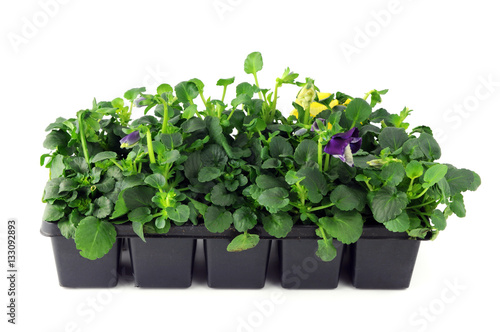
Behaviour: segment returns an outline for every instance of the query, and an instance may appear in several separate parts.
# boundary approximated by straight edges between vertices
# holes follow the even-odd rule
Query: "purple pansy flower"
[[[347,164],[352,167],[354,164],[352,155],[360,149],[362,140],[359,136],[359,129],[355,127],[344,133],[340,133],[333,136],[327,144],[323,151],[335,157],[340,159]]]
[[[121,146],[119,147],[124,148],[131,148],[137,144],[140,139],[140,136],[139,131],[135,131],[127,135],[120,140]]]

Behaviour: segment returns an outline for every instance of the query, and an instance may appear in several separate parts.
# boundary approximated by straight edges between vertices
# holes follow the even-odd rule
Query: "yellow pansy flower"
[[[318,114],[324,110],[328,109],[327,108],[326,106],[317,102],[313,102],[311,105],[310,110],[310,117],[314,117]],[[330,96],[332,94],[323,92],[318,92],[317,95],[319,100],[322,100]],[[339,103],[337,99],[333,99],[329,105],[331,109],[335,106],[339,105]],[[295,115],[298,119],[298,112],[295,108],[291,113],[291,115]],[[297,98],[295,102],[302,106],[303,106],[301,102],[300,102]],[[344,105],[347,105],[350,100],[349,98]]]

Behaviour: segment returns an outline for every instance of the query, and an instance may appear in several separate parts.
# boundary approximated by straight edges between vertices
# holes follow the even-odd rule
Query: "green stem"
[[[305,110],[304,116],[304,120],[303,123],[305,124],[309,124],[310,110],[310,103]]]
[[[325,155],[324,171],[324,172],[328,171],[329,167],[329,165],[330,155],[328,154]]]
[[[426,206],[432,203],[436,203],[434,202],[436,201],[432,200],[421,204],[409,206],[407,206],[407,209],[412,208],[417,208],[421,207]]]
[[[326,205],[313,208],[309,209],[308,212],[311,212],[320,210],[328,208],[334,206],[334,203],[329,203],[331,204]]]
[[[417,199],[424,195],[429,188],[429,187],[427,188],[421,192],[418,196],[411,198],[413,199]]]
[[[82,113],[80,112],[78,116],[78,118],[80,134],[81,143],[84,155],[86,161],[90,168],[90,161],[88,149],[86,140],[85,136],[85,132],[84,125],[82,119]]]
[[[258,91],[259,95],[260,99],[262,99],[265,103],[266,101],[264,99],[262,92],[260,91],[260,87],[258,82],[257,75],[258,74],[254,73],[253,74],[255,81],[256,85],[259,89],[259,93]]]
[[[153,149],[151,132],[150,131],[148,127],[146,135],[147,137],[147,142],[148,152],[150,160],[150,163],[155,164],[156,162]]]
[[[207,107],[206,103],[206,99],[204,97],[202,92],[199,93],[201,100],[202,98],[203,105],[204,103],[205,108]]]
[[[123,167],[121,167],[121,166],[116,160],[112,159],[109,159],[122,171],[124,171]]]
[[[229,121],[236,109],[237,108],[233,108],[227,119]]]
[[[221,101],[224,102],[225,97],[227,89],[227,86],[224,86],[223,90],[222,99]]]
[[[322,139],[323,138],[319,137],[318,142],[318,147],[317,151],[318,155],[318,160],[319,170],[321,171],[323,168],[323,161],[322,163],[323,156],[322,156],[323,154],[321,141]]]
[[[168,127],[169,122],[168,124],[169,119],[168,114],[168,107],[166,102],[162,99],[163,111],[163,116],[162,133],[167,135]],[[149,133],[149,130],[148,131]]]

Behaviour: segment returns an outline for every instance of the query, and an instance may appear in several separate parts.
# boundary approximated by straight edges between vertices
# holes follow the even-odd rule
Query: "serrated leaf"
[[[345,110],[345,115],[348,120],[354,125],[361,123],[368,119],[370,116],[372,111],[372,107],[362,98],[354,98],[347,106]]]
[[[211,181],[221,176],[223,173],[219,168],[215,167],[203,167],[198,174],[198,181],[202,182],[206,182]]]
[[[90,216],[81,220],[75,233],[75,238],[76,248],[80,251],[80,255],[88,259],[93,260],[100,258],[109,252],[116,240],[116,231],[114,225],[106,221],[100,220],[92,216]]]
[[[230,227],[233,222],[233,217],[231,213],[222,208],[214,206],[209,206],[206,211],[204,218],[206,228],[211,232],[216,233],[220,233],[224,231]]]
[[[198,95],[199,94],[198,89],[195,83],[194,82],[184,81],[185,82],[181,82],[175,86],[175,92],[177,97],[180,102],[185,103],[191,103],[193,99],[195,99]]]
[[[383,128],[378,138],[380,145],[382,149],[389,147],[392,153],[397,150],[408,140],[408,136],[406,133],[404,128],[388,127]]]
[[[421,133],[417,140],[419,146],[421,150],[429,161],[432,161],[440,158],[441,154],[441,150],[439,145],[432,135],[429,134],[424,132],[425,133]]]
[[[330,197],[330,201],[339,209],[343,211],[349,211],[355,209],[361,211],[366,203],[366,194],[359,189],[344,185],[339,185],[331,192]]]
[[[363,225],[363,220],[360,214],[356,211],[346,211],[336,210],[333,217],[323,217],[319,219],[319,225],[331,236],[335,238],[344,244],[348,244],[356,242],[360,237],[362,233]]]
[[[333,243],[333,239],[319,239],[321,240],[317,240],[318,248],[316,252],[316,254],[322,261],[327,262],[332,261],[337,255],[337,251]]]
[[[288,213],[284,212],[277,212],[279,213],[274,213],[263,218],[263,225],[265,230],[272,236],[277,238],[281,238],[285,237],[291,231],[293,224],[292,218]]]
[[[231,241],[227,247],[227,251],[230,252],[238,252],[246,250],[253,248],[259,243],[260,239],[258,235],[254,234],[250,234],[246,233],[247,234],[241,234],[236,237]]]
[[[473,184],[476,180],[473,172],[466,169],[462,169],[450,168],[447,173],[445,177],[448,183],[450,188],[450,193],[452,197],[459,193],[467,190],[472,187],[474,187]]]
[[[93,213],[95,217],[99,219],[103,219],[109,215],[110,215],[113,210],[113,203],[107,197],[103,196],[102,196],[95,200],[95,202],[96,208]]]
[[[405,169],[400,162],[393,162],[384,166],[380,174],[381,179],[384,180],[384,185],[387,186],[396,187],[403,179],[405,175]]]
[[[279,136],[276,136],[271,139],[271,141],[269,145],[269,150],[271,157],[276,158],[289,156],[293,155],[293,150],[292,146],[288,141],[288,140],[283,137]]]
[[[223,183],[219,183],[213,187],[210,193],[211,201],[215,204],[221,206],[228,206],[232,205],[236,201],[236,197],[235,194],[231,193],[228,192]]]
[[[66,218],[64,218],[58,222],[58,227],[62,235],[67,239],[73,239],[75,235],[76,229],[75,225]]]
[[[445,229],[447,224],[446,219],[442,211],[436,209],[436,210],[433,211],[430,218],[431,218],[432,223],[436,228],[436,229],[440,230],[440,231]]]
[[[404,210],[401,214],[394,219],[384,222],[385,227],[389,230],[393,232],[404,232],[409,229],[410,225],[410,220],[406,212]]]
[[[91,162],[94,163],[104,160],[111,159],[116,159],[117,155],[115,152],[109,151],[104,151],[98,153],[94,156],[91,158]]]
[[[152,220],[153,218],[152,214],[150,209],[146,207],[139,207],[135,209],[134,209],[130,212],[129,212],[127,216],[130,221],[138,222],[144,224]]]
[[[267,209],[270,213],[275,213],[281,209],[288,205],[289,201],[288,196],[288,192],[285,188],[278,187],[274,188],[267,189],[262,191],[258,198],[258,202]]]
[[[462,218],[466,216],[466,211],[462,194],[456,194],[455,197],[454,195],[450,204],[450,208],[454,214],[455,213],[458,217]]]
[[[43,216],[43,220],[48,222],[61,220],[60,219],[64,216],[64,209],[63,209],[59,206],[51,204],[46,204]]]
[[[167,207],[166,210],[169,218],[174,221],[180,223],[184,223],[189,219],[190,211],[189,207],[186,205],[180,204],[182,205],[179,205],[175,208],[171,207]]]
[[[385,222],[393,219],[400,215],[404,209],[407,205],[408,201],[406,193],[400,192],[394,187],[384,187],[368,197],[371,197],[370,202],[370,206],[373,213],[374,218],[379,222]]]
[[[317,150],[318,148],[318,144],[312,140],[306,139],[300,142],[295,151],[294,156],[295,161],[300,165],[304,165],[306,162],[311,161],[317,162],[318,158],[318,154]]]
[[[257,223],[257,217],[253,211],[248,207],[242,207],[238,209],[233,213],[233,222],[236,230],[240,232],[244,232],[248,230],[253,228]]]

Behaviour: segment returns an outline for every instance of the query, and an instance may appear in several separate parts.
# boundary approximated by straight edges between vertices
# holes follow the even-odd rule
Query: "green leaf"
[[[63,178],[59,185],[59,189],[58,193],[63,194],[78,188],[79,184],[75,181],[73,179],[67,178]]]
[[[183,204],[179,205],[175,208],[171,207],[167,207],[166,210],[169,218],[175,222],[181,223],[185,223],[188,219],[190,214],[190,210],[188,206]]]
[[[208,207],[207,205],[197,201],[193,199],[188,197],[190,201],[193,205],[196,210],[203,216],[204,216]]]
[[[136,99],[139,95],[141,93],[146,91],[146,88],[144,87],[140,87],[142,88],[134,88],[129,90],[124,93],[124,98],[130,101],[132,101]]]
[[[426,171],[424,175],[424,179],[425,183],[421,187],[426,188],[430,187],[435,184],[443,178],[444,178],[448,170],[448,166],[441,164],[437,164],[432,166]]]
[[[294,156],[295,161],[300,165],[304,165],[306,162],[311,161],[318,162],[318,154],[317,150],[318,146],[317,143],[310,139],[306,139],[300,142],[295,151]]]
[[[182,134],[178,132],[170,134],[161,134],[160,139],[163,144],[169,149],[173,149],[181,145],[182,145],[183,141]]]
[[[46,138],[43,143],[43,147],[50,150],[54,150],[58,148],[61,148],[66,147],[70,139],[70,136],[65,132],[61,130],[52,130],[46,137]]]
[[[198,95],[199,94],[198,89],[195,83],[193,82],[185,81],[180,83],[175,86],[175,92],[177,97],[180,102],[185,103],[192,103],[193,99],[195,99]]]
[[[208,230],[213,233],[220,233],[226,230],[230,227],[233,222],[233,217],[231,213],[222,208],[214,206],[209,206],[206,211],[205,216],[204,214],[205,225]]]
[[[238,252],[246,250],[253,248],[258,244],[260,239],[258,235],[245,233],[246,234],[241,234],[236,237],[231,241],[227,247],[227,251],[230,252]]]
[[[210,194],[211,194],[211,201],[215,204],[221,206],[229,206],[235,203],[236,199],[236,195],[232,193],[228,193],[228,192],[223,183],[219,183],[213,187]]]
[[[470,186],[469,185],[468,190],[473,191],[477,190],[477,189],[481,184],[481,180],[480,176],[476,173],[472,171],[471,172],[473,173],[474,177],[474,179]]]
[[[162,215],[155,220],[155,228],[157,233],[160,234],[167,234],[171,227],[171,225],[170,221],[166,220],[166,217]]]
[[[234,221],[233,222],[236,229],[240,232],[244,232],[248,230],[253,228],[257,223],[257,217],[253,211],[248,207],[242,207],[238,209],[233,213],[233,217]]]
[[[134,209],[130,212],[127,214],[129,220],[134,222],[138,222],[139,223],[144,224],[152,220],[153,218],[152,214],[150,209],[146,207],[141,207]]]
[[[219,145],[215,144],[211,144],[206,146],[203,150],[200,155],[201,163],[202,161],[203,166],[210,167],[215,167],[223,169],[227,163],[228,157],[226,153],[223,148]]]
[[[321,240],[317,240],[318,248],[316,252],[316,254],[322,261],[327,262],[332,261],[337,255],[337,251],[333,243],[333,239],[319,239]]]
[[[77,173],[86,174],[89,172],[89,167],[84,157],[74,157],[68,162],[68,166]]]
[[[437,230],[441,230],[440,231],[445,229],[447,224],[446,219],[442,211],[441,211],[437,209],[433,211],[430,218],[431,218],[432,223],[436,228]]]
[[[136,186],[138,187],[127,188],[123,193],[123,199],[126,206],[129,210],[133,210],[139,207],[147,207],[152,205],[152,199],[156,192],[153,188],[145,186]]]
[[[76,229],[75,225],[69,220],[69,219],[65,218],[58,222],[58,227],[62,235],[67,239],[73,239],[75,235]]]
[[[205,129],[206,125],[204,120],[197,117],[193,117],[181,124],[181,128],[185,133],[189,133]]]
[[[280,167],[281,166],[281,162],[279,159],[273,158],[269,158],[262,163],[262,169],[275,169]]]
[[[281,238],[285,237],[291,231],[293,224],[292,218],[288,213],[284,212],[278,212],[264,217],[262,221],[265,231],[269,233],[272,237]]]
[[[163,157],[163,162],[168,163],[173,163],[179,159],[180,157],[181,156],[179,151],[177,150],[172,150],[166,152]]]
[[[91,162],[94,163],[104,160],[111,159],[116,159],[117,155],[115,152],[109,151],[103,151],[105,152],[100,152],[91,158]]]
[[[275,158],[282,157],[292,156],[293,154],[293,150],[292,146],[288,141],[288,140],[283,137],[279,136],[276,136],[271,139],[271,141],[269,145],[269,150],[271,157]]]
[[[112,247],[116,240],[116,231],[114,225],[106,221],[100,220],[92,216],[90,216],[81,220],[75,233],[75,238],[76,248],[80,251],[80,255],[88,259],[93,260],[103,257]]]
[[[132,221],[132,227],[134,231],[142,240],[142,241],[146,242],[144,235],[144,224],[140,222],[138,222]]]
[[[391,162],[383,167],[380,176],[384,181],[384,185],[387,186],[396,187],[403,179],[405,175],[405,169],[400,162]]]
[[[245,60],[244,65],[244,71],[248,74],[254,74],[261,70],[263,67],[263,61],[262,56],[260,52],[254,52],[249,54]]]
[[[366,203],[366,194],[361,190],[357,188],[352,187],[341,184],[332,191],[330,195],[330,201],[339,209],[343,211],[349,211],[355,209],[361,211],[364,207]]]
[[[95,200],[96,209],[95,207],[93,214],[93,215],[99,219],[103,219],[109,215],[113,210],[113,203],[107,197],[103,196],[102,196]]]
[[[466,216],[466,211],[463,198],[463,195],[459,193],[454,196],[453,195],[452,201],[450,205],[450,209],[451,209],[453,213],[455,213],[458,217],[462,218]]]
[[[380,147],[383,149],[389,147],[392,153],[397,150],[408,140],[408,136],[404,128],[388,127],[383,128],[378,138],[379,139]]]
[[[64,173],[65,167],[66,167],[63,161],[64,157],[61,155],[55,155],[57,156],[53,157],[50,163],[50,178],[53,179],[62,176]]]
[[[363,122],[369,118],[372,112],[372,108],[364,99],[360,98],[355,98],[348,104],[345,110],[345,115],[348,120],[350,120],[353,125],[356,125]]]
[[[289,201],[288,196],[288,192],[285,188],[277,187],[276,188],[272,188],[264,190],[258,198],[258,202],[268,210],[269,212],[274,213],[278,212],[281,209],[288,205]]]
[[[61,220],[60,219],[64,216],[64,209],[57,205],[50,204],[46,204],[43,216],[43,220],[48,222]]]
[[[292,185],[301,181],[306,178],[305,177],[299,177],[295,171],[291,170],[290,170],[286,173],[285,177],[285,181],[290,185]]]
[[[144,182],[152,187],[159,189],[163,188],[165,186],[166,182],[166,181],[165,177],[161,174],[156,173],[148,176],[144,179]]]
[[[327,193],[327,181],[324,176],[318,168],[306,167],[302,167],[296,174],[299,178],[303,177],[305,178],[301,181],[301,185],[305,186],[308,191],[308,196],[309,200],[313,203],[319,203]]]
[[[363,220],[360,214],[356,211],[344,211],[336,210],[333,217],[323,217],[319,219],[319,225],[331,236],[335,238],[341,242],[345,244],[350,244],[356,242],[360,237],[362,233],[363,227]]]
[[[424,132],[425,133],[421,133],[417,140],[420,148],[424,154],[426,158],[430,161],[433,161],[439,159],[441,155],[441,150],[439,145],[432,135],[429,134]]]
[[[473,172],[466,169],[462,169],[450,168],[447,173],[445,177],[448,183],[450,188],[450,193],[452,197],[459,193],[466,191],[470,188],[474,188],[475,186],[476,178]]]
[[[213,167],[203,167],[198,174],[198,181],[202,182],[206,182],[211,181],[221,176],[223,173],[219,168]]]
[[[162,84],[160,84],[157,88],[157,94],[161,96],[164,93],[173,92],[173,88],[168,84],[164,83]]]
[[[266,174],[263,174],[256,177],[255,182],[259,188],[264,189],[268,189],[276,187],[288,188],[288,186],[286,182],[280,177],[271,176]]]
[[[422,165],[420,162],[413,160],[406,165],[406,167],[405,171],[408,178],[413,179],[420,177],[423,173],[424,170]]]
[[[370,202],[370,206],[373,213],[374,218],[379,222],[384,222],[395,219],[406,207],[408,203],[407,195],[403,192],[399,192],[396,188],[392,187],[384,187],[378,191],[374,193],[369,195]]]
[[[410,225],[410,220],[406,212],[404,210],[401,214],[394,219],[384,222],[385,227],[389,230],[393,232],[404,232],[409,229]]]
[[[233,83],[234,83],[235,79],[235,77],[231,77],[233,78],[223,79],[219,79],[216,84],[218,86],[227,86]]]

